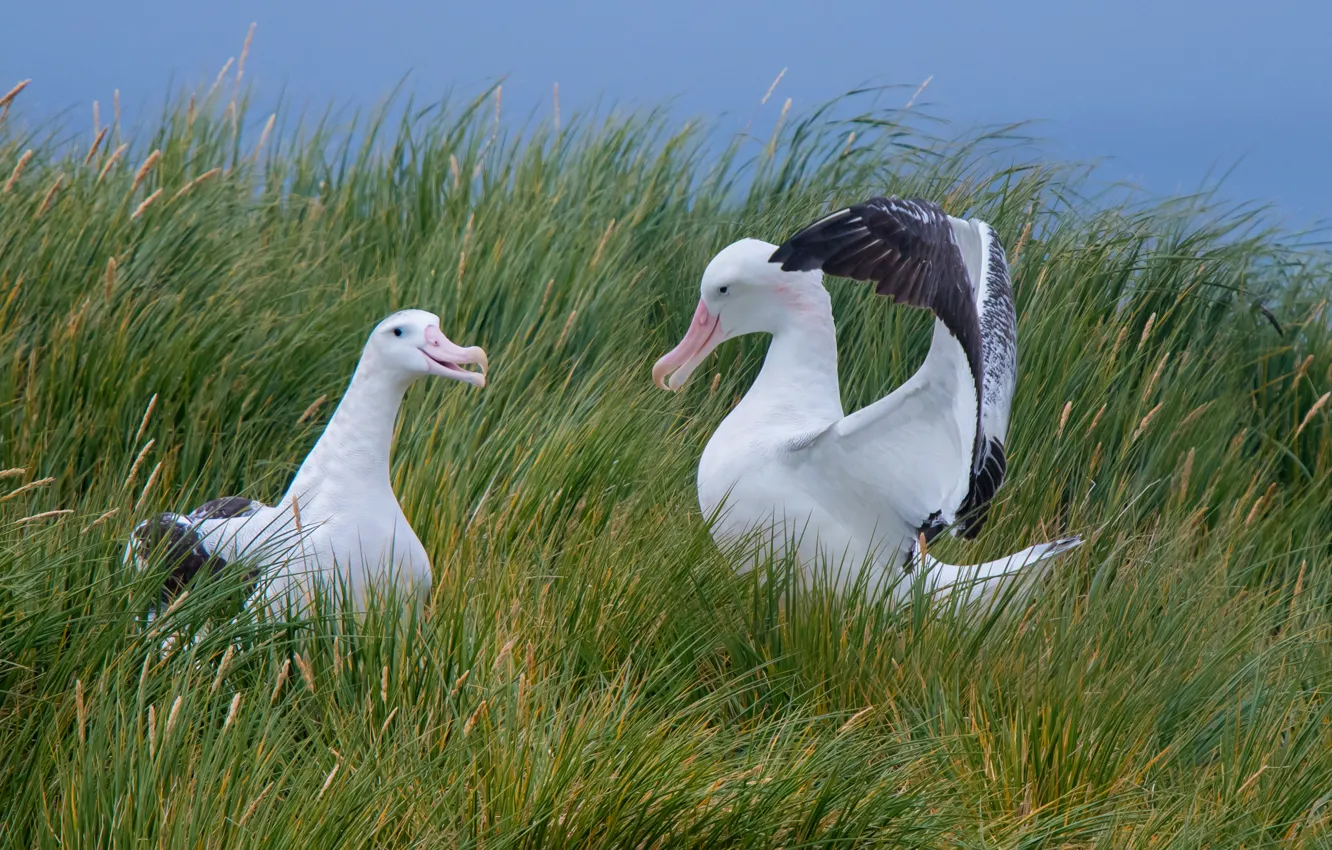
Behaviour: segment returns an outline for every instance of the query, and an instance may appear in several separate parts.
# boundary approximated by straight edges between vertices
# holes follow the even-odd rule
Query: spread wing
[[[870,516],[886,507],[929,536],[970,509],[969,537],[979,531],[978,516],[1002,477],[1002,446],[996,476],[986,445],[982,423],[984,384],[982,323],[972,271],[954,232],[958,225],[973,226],[949,217],[935,204],[918,200],[876,198],[835,212],[799,231],[770,258],[785,270],[813,270],[875,283],[875,291],[903,304],[932,310],[936,319],[930,351],[920,369],[893,393],[837,422],[799,451],[815,476],[826,470],[824,499],[840,488],[845,510]],[[979,273],[980,255],[972,257]]]

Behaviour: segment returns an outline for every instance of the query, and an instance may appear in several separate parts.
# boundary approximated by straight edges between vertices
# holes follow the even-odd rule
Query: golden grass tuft
[[[874,710],[874,705],[868,705],[854,713],[851,717],[840,726],[837,731],[838,735],[844,734],[857,726],[862,720],[870,715]]]
[[[237,64],[236,84],[238,87],[243,78],[246,62],[258,22],[252,22],[249,27],[246,36]]]
[[[144,213],[156,200],[162,196],[163,192],[163,188],[158,188],[142,201],[135,209],[130,217],[131,221],[136,220],[141,217]]]
[[[468,737],[474,727],[482,716],[487,712],[488,706],[487,700],[483,699],[464,723],[463,732],[463,737]]]
[[[616,220],[612,218],[603,233],[590,263],[589,268],[593,270],[597,267],[607,244],[616,226]]]
[[[1170,353],[1166,352],[1161,358],[1144,387],[1141,397],[1141,402],[1146,404],[1156,387],[1156,385],[1170,357]]]
[[[232,699],[222,727],[222,731],[226,731],[234,721],[238,714],[242,699],[242,694],[237,692]]]
[[[235,63],[235,57],[229,57],[219,71],[211,88],[209,89],[208,94],[211,95],[219,88],[231,66]]]
[[[577,315],[577,310],[571,310],[565,322],[555,346],[557,350],[562,349],[564,345],[567,336],[574,322]]]
[[[1156,312],[1152,312],[1147,319],[1136,350],[1140,351],[1147,341],[1150,336],[1152,330],[1157,316]]]
[[[98,175],[97,182],[99,185],[111,170],[119,161],[121,157],[128,147],[127,142],[119,146],[107,160],[103,165]]]
[[[148,498],[153,486],[156,482],[164,461],[159,461],[154,466],[138,497],[135,502],[133,510],[137,513],[147,502]]]
[[[760,105],[765,105],[775,90],[789,68],[783,67],[776,77],[774,79],[765,93],[760,102]]]
[[[181,198],[201,184],[213,178],[222,173],[221,167],[214,167],[189,181],[176,192],[171,199],[172,204]]]
[[[322,394],[312,402],[303,412],[298,419],[296,423],[298,427],[314,416],[327,399],[327,394]]]
[[[219,688],[227,673],[234,654],[234,646],[229,645],[226,650],[221,660],[209,691],[210,695],[215,694]]]
[[[1178,492],[1180,498],[1184,498],[1187,496],[1190,479],[1195,459],[1195,447],[1190,447],[1180,473]]]
[[[104,296],[107,301],[110,301],[113,295],[116,279],[117,262],[114,256],[108,258],[104,279]],[[135,441],[137,443],[137,436]]]
[[[291,664],[290,658],[285,658],[281,666],[270,698],[270,705],[275,705],[277,702],[288,677]]]
[[[1153,407],[1142,419],[1130,439],[1130,443],[1136,442],[1137,439],[1150,424],[1162,407],[1165,402],[1162,402]]]
[[[137,444],[139,440],[144,434],[153,413],[158,400],[158,394],[154,392],[146,406],[139,425],[131,444]],[[108,276],[113,275],[115,270],[114,257],[109,261],[108,270]]]
[[[89,166],[96,156],[110,128],[108,126],[100,129],[97,133],[91,146],[84,160],[84,166]]]
[[[30,482],[19,487],[0,497],[0,504],[18,496],[31,491],[48,485],[57,480],[53,477],[47,477],[42,479]]]
[[[277,117],[275,112],[269,118],[265,124],[258,141],[251,156],[252,160],[256,160],[266,145],[274,127]]]
[[[134,193],[151,172],[154,167],[161,158],[162,154],[161,149],[155,149],[147,157],[135,174],[130,191],[130,195]]]
[[[930,75],[920,85],[905,104],[904,109],[908,110],[912,108],[917,100],[932,81],[934,75]]]
[[[123,489],[128,489],[132,484],[142,463],[155,443],[155,439],[150,439],[139,452],[131,466],[130,470],[123,483]]]
[[[239,822],[239,826],[243,827],[261,803],[273,788],[275,784],[274,782],[269,782],[251,804],[247,808]]]
[[[294,656],[297,666],[310,694],[316,693],[316,687],[312,668],[309,661],[301,654],[297,652]]]
[[[1099,423],[1108,406],[1104,403],[1094,416],[1084,436],[1089,437]]]
[[[21,92],[31,83],[31,79],[24,79],[15,85],[3,95],[0,95],[0,108],[8,107]]]
[[[1176,432],[1182,431],[1204,414],[1214,401],[1209,400],[1200,405],[1184,417],[1179,423],[1176,428]]]
[[[73,509],[59,509],[57,510],[51,510],[28,516],[16,520],[16,524],[21,524],[40,521],[50,519],[62,518],[73,513]]]
[[[83,528],[81,533],[85,534],[104,523],[115,516],[119,512],[119,508],[113,508],[102,513],[92,522]]]
[[[1300,423],[1294,432],[1293,437],[1298,437],[1313,419],[1318,412],[1326,405],[1332,396],[1332,392],[1326,392],[1313,404]]]
[[[60,173],[45,194],[34,216],[36,218],[40,218],[48,211],[52,204],[56,195],[64,183],[65,177],[64,173]]]
[[[170,737],[176,725],[178,719],[183,697],[177,694],[173,702],[167,718],[165,729],[163,736],[164,740]]]
[[[1059,420],[1056,432],[1056,438],[1062,435],[1070,415],[1072,407],[1072,400],[1066,402],[1062,410]]]
[[[784,102],[776,122],[768,145],[766,149],[766,156],[770,160],[775,157],[778,143],[781,137],[781,132],[785,124],[792,102],[792,98],[787,98]]]
[[[86,735],[87,713],[84,695],[84,691],[81,679],[77,679],[75,687],[75,698],[77,733],[79,744],[82,746],[86,745]]]

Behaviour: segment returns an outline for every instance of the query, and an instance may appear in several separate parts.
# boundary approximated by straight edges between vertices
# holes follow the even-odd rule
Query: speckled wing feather
[[[186,515],[164,513],[140,523],[131,534],[127,556],[132,556],[138,569],[142,570],[160,559],[168,571],[159,604],[169,604],[196,576],[200,570],[210,566],[214,576],[226,568],[226,560],[208,551],[198,530],[199,523],[208,520],[238,518],[251,515],[263,507],[262,503],[236,496],[212,499]],[[253,581],[254,576],[248,576],[246,581]]]
[[[1012,400],[1016,384],[1017,342],[1016,318],[1007,263],[1002,243],[989,225],[977,222],[976,229],[982,236],[982,261],[977,299],[982,355],[981,440],[967,497],[959,511],[960,520],[953,533],[969,539],[978,535],[987,517],[989,504],[1004,482],[1006,471],[1005,446]]]

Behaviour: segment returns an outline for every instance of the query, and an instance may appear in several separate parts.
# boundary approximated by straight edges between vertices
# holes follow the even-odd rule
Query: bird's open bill
[[[429,362],[429,370],[431,374],[457,379],[479,387],[485,387],[488,359],[484,350],[477,346],[461,347],[452,342],[436,327],[430,326],[425,329],[426,344],[421,349]],[[479,365],[480,371],[463,368],[467,365]]]
[[[652,372],[654,381],[660,388],[674,391],[682,387],[696,368],[722,340],[723,336],[720,332],[720,316],[711,314],[704,302],[700,300],[687,333],[678,345],[655,363]]]

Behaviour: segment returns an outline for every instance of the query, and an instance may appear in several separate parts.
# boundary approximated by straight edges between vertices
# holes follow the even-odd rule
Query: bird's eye
[[[403,337],[403,329],[399,327],[393,329],[393,333],[395,337]]]
[[[727,286],[723,286],[719,288],[719,293],[723,295],[727,294],[729,287]]]

